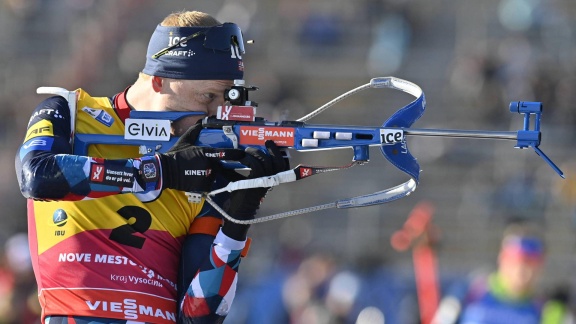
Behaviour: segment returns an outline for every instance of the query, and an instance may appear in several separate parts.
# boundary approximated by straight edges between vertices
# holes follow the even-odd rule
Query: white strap
[[[287,183],[292,182],[297,180],[294,170],[289,170],[287,171],[281,172],[275,175],[251,179],[242,180],[231,182],[226,186],[220,189],[215,190],[208,193],[209,196],[213,196],[220,193],[225,192],[230,192],[238,190],[256,188],[263,187],[263,188],[276,186],[282,183]]]
[[[400,185],[394,187],[370,194],[346,199],[339,200],[335,202],[299,209],[257,218],[250,220],[241,220],[234,218],[227,213],[210,197],[211,193],[204,199],[219,212],[229,221],[234,223],[246,225],[260,223],[303,214],[333,208],[353,208],[385,203],[407,196],[413,192],[416,188],[417,183],[412,179]]]

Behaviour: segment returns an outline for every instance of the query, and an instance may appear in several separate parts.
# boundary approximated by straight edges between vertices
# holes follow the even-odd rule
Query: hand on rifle
[[[163,154],[157,154],[162,174],[162,189],[169,188],[189,192],[207,192],[211,190],[216,173],[223,171],[221,163],[224,160],[228,160],[239,161],[245,158],[246,154],[244,150],[236,149],[221,149],[206,147],[195,146],[195,143],[202,129],[201,123],[197,123],[186,131],[178,140],[170,150]]]
[[[235,181],[246,179],[250,179],[274,175],[289,169],[289,165],[288,160],[284,158],[281,151],[272,140],[267,140],[265,144],[267,151],[266,153],[256,148],[247,148],[245,157],[239,160],[240,163],[250,168],[250,173],[245,177],[235,172],[232,174],[228,173],[228,180]],[[240,220],[249,220],[253,219],[260,204],[270,188],[254,188],[250,189],[238,190],[232,192],[228,212],[233,218]],[[228,237],[241,241],[245,240],[250,225],[244,225],[238,224],[225,220],[222,230]]]

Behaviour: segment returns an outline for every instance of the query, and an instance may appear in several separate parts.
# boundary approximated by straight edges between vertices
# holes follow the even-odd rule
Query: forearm
[[[135,192],[145,192],[159,188],[158,175],[154,181],[149,182],[137,181],[142,178],[140,170],[142,163],[141,159],[122,159],[118,160],[96,159],[88,157],[66,154],[54,154],[50,152],[43,152],[29,156],[21,162],[21,175],[18,179],[22,193],[27,198],[47,200],[81,200],[87,198],[95,198],[124,193]],[[154,157],[144,158],[144,162],[156,161]]]
[[[187,289],[180,304],[180,312],[181,322],[186,323],[217,323],[222,322],[228,313],[232,304],[236,291],[238,272],[241,259],[241,253],[245,246],[245,241],[236,241],[224,235],[221,230],[216,236],[209,252],[205,254],[205,259],[200,266]]]

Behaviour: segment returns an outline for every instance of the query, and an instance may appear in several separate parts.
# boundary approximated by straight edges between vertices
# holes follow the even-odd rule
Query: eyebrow
[[[231,87],[233,84],[226,85],[224,84],[216,84],[218,85],[213,84],[211,85],[201,89],[199,89],[199,91],[204,93],[209,92],[218,93],[223,95],[224,90],[227,88]]]

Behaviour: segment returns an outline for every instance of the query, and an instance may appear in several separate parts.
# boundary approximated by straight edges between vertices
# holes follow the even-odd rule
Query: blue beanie
[[[178,27],[158,25],[153,33],[148,46],[146,63],[142,72],[149,75],[157,76],[175,79],[200,80],[230,80],[243,79],[243,72],[244,68],[241,56],[244,52],[244,45],[240,28],[234,23],[225,23],[221,25],[210,27]]]

